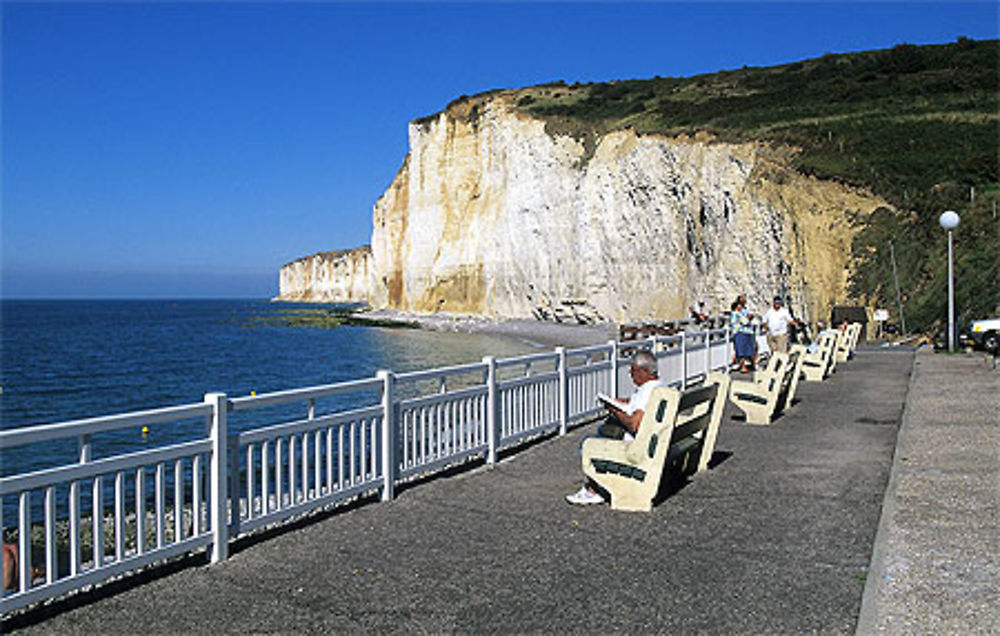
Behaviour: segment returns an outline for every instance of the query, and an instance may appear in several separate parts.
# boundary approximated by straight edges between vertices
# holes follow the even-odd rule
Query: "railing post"
[[[488,446],[487,458],[487,464],[495,464],[497,460],[497,453],[499,442],[499,427],[496,372],[496,359],[492,356],[485,356],[482,362],[487,365],[485,381],[487,389],[486,420],[486,430]]]
[[[711,333],[709,328],[706,328],[704,336],[705,345],[706,349],[705,360],[705,374],[706,378],[711,371]]]
[[[686,331],[682,331],[681,334],[680,350],[681,364],[681,389],[685,391],[687,387],[688,369],[687,348],[686,335]]]
[[[558,392],[559,436],[565,435],[567,431],[568,409],[568,398],[569,388],[567,362],[565,347],[560,346],[555,348],[558,358],[559,387]]]
[[[227,460],[229,462],[228,471],[229,478],[228,485],[229,507],[229,524],[228,532],[230,537],[235,537],[239,535],[241,522],[239,468],[240,457],[238,437],[234,436],[229,440]],[[248,509],[252,504],[252,493],[247,492]]]
[[[610,348],[609,358],[611,366],[611,376],[608,391],[612,397],[616,397],[619,395],[618,390],[618,341],[614,340],[609,340],[608,345]]]
[[[204,396],[205,402],[211,405],[213,410],[210,427],[210,437],[212,444],[212,452],[210,468],[211,480],[211,508],[210,512],[213,544],[210,556],[211,563],[215,563],[228,559],[229,530],[226,515],[226,508],[228,500],[228,480],[227,469],[229,465],[227,458],[228,445],[227,430],[228,400],[225,393],[209,393]]]
[[[725,371],[728,376],[731,369],[731,360],[732,358],[731,353],[732,349],[731,334],[731,330],[729,325],[725,325],[725,330]]]
[[[383,381],[382,406],[383,414],[381,459],[383,470],[383,484],[381,496],[381,501],[391,501],[394,497],[394,488],[397,472],[395,457],[397,427],[394,394],[395,375],[389,370],[379,370],[376,375]]]

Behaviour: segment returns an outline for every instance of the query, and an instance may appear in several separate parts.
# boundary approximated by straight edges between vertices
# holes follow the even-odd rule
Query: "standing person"
[[[743,328],[744,333],[749,334],[749,340],[751,353],[749,357],[750,361],[749,368],[751,372],[757,368],[758,348],[753,321],[756,317],[754,314],[750,313],[748,300],[744,293],[738,295],[738,299],[741,304],[744,323]]]
[[[739,363],[739,371],[746,374],[751,371],[750,365],[755,364],[755,345],[753,337],[753,329],[750,323],[750,316],[746,309],[746,298],[741,294],[731,306],[730,321],[730,327],[733,335],[734,353],[733,364]]]
[[[768,346],[772,352],[788,353],[788,332],[790,324],[798,325],[785,306],[781,297],[777,295],[773,300],[772,307],[764,314],[763,319],[767,335]]]
[[[640,351],[633,357],[630,367],[630,375],[636,389],[628,399],[618,398],[619,405],[606,404],[609,414],[598,428],[598,435],[605,438],[631,441],[638,431],[643,418],[645,407],[654,388],[665,385],[659,380],[656,356],[648,351]],[[580,505],[604,504],[605,498],[597,492],[596,485],[589,480],[579,491],[565,497],[569,503]]]

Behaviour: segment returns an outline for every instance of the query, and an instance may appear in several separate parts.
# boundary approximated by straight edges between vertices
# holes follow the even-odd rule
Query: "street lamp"
[[[952,231],[959,225],[960,219],[959,215],[953,211],[949,210],[942,213],[939,219],[939,223],[942,228],[948,231],[948,348],[949,352],[954,352],[955,346],[954,303],[953,251],[953,246]]]

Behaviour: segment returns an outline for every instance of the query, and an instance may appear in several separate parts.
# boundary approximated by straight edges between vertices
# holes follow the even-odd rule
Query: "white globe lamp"
[[[949,210],[942,213],[939,219],[939,222],[942,228],[949,231],[954,229],[960,224],[960,217],[956,212]]]

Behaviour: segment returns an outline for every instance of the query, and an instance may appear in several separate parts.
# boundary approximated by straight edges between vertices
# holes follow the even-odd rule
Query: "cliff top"
[[[312,259],[317,259],[331,261],[340,258],[348,257],[356,255],[360,255],[371,254],[371,246],[367,244],[354,248],[340,250],[322,251],[296,259],[285,264],[281,267],[286,267],[293,264]]]

